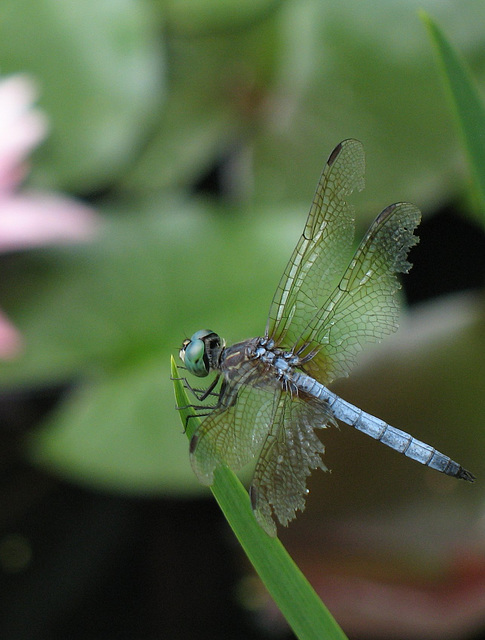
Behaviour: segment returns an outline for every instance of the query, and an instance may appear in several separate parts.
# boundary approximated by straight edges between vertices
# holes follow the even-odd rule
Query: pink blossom
[[[47,120],[41,111],[31,106],[36,97],[36,91],[33,83],[27,76],[15,75],[0,80],[0,192],[13,190],[24,178],[27,172],[27,167],[25,161],[31,151],[45,138],[47,131]]]
[[[36,247],[54,243],[74,242],[91,239],[97,227],[97,218],[92,209],[73,199],[53,193],[37,191],[25,191],[3,199],[0,194],[0,252]]]
[[[36,98],[36,90],[33,82],[28,76],[19,74],[0,79],[0,251],[4,252],[42,246],[47,244],[77,242],[92,238],[98,226],[96,213],[89,207],[68,197],[59,194],[40,191],[17,190],[28,173],[28,156],[47,134],[48,126],[47,117],[32,104]],[[0,359],[12,359],[20,353],[22,345],[21,334],[0,311]]]

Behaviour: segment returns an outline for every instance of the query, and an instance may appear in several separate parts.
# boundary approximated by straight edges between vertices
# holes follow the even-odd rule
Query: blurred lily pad
[[[193,492],[196,488],[196,482],[189,471],[187,442],[182,433],[168,384],[169,373],[166,362],[159,356],[151,360],[147,358],[134,365],[105,376],[93,377],[81,381],[38,433],[34,433],[27,443],[27,453],[31,460],[51,471],[78,483],[119,492],[146,495],[171,492],[182,493],[188,488]]]
[[[476,2],[438,4],[429,2],[386,2],[360,3],[345,0],[338,3],[286,3],[282,9],[281,32],[284,60],[270,94],[272,109],[266,111],[269,120],[254,142],[254,188],[256,198],[286,201],[288,197],[298,198],[311,189],[326,151],[343,138],[356,137],[364,143],[368,161],[367,186],[364,196],[370,220],[379,211],[382,201],[406,200],[417,203],[424,210],[446,199],[460,187],[463,175],[454,128],[426,32],[417,15],[417,9],[429,7],[435,17],[443,26],[452,28],[455,42],[479,77],[484,73],[483,59],[479,54],[483,36],[476,24],[485,18],[485,4]]]
[[[141,193],[149,189],[160,189],[191,186],[231,151],[246,147],[251,141],[258,123],[260,108],[280,60],[279,55],[282,45],[278,23],[270,12],[266,19],[257,20],[245,29],[228,28],[202,37],[189,37],[170,29],[170,8],[167,41],[170,53],[168,60],[170,71],[170,82],[167,100],[149,139],[123,186]],[[192,6],[186,2],[187,20],[192,21]],[[219,8],[224,12],[225,3],[219,3]]]
[[[185,36],[192,36],[199,35],[205,36],[228,31],[234,32],[249,27],[274,14],[275,10],[282,4],[283,0],[248,0],[242,3],[237,0],[198,0],[159,0],[166,15],[167,25],[172,32]]]
[[[228,218],[221,209],[166,199],[148,204],[136,203],[137,219],[118,210],[116,216],[108,216],[101,237],[89,247],[41,250],[18,256],[4,268],[4,279],[10,284],[2,294],[2,304],[23,333],[28,347],[19,361],[0,364],[0,381],[4,389],[15,385],[34,386],[69,381],[74,387],[64,402],[31,439],[28,448],[33,460],[76,481],[131,492],[181,491],[198,486],[188,463],[186,442],[175,410],[169,371],[169,355],[178,351],[183,339],[201,327],[210,326],[231,341],[263,332],[267,310],[279,271],[284,267],[281,252],[288,253],[296,235],[295,215],[281,218],[281,212],[239,213]],[[277,224],[278,229],[269,248],[266,240]],[[259,268],[262,254],[268,262],[263,274]]]
[[[5,0],[2,4],[2,17],[0,21],[0,53],[2,73],[22,71],[33,75],[39,85],[41,104],[51,121],[51,136],[39,151],[33,179],[39,184],[76,191],[91,191],[103,188],[124,169],[148,132],[153,120],[155,109],[160,106],[163,94],[164,57],[153,11],[148,3],[120,0],[114,3],[108,0],[86,0],[81,3],[71,0],[60,3],[53,0]]]
[[[147,146],[124,184],[135,191],[193,184],[218,161],[233,153],[240,162],[241,171],[236,175],[238,193],[257,202],[282,202],[309,198],[329,149],[345,137],[356,137],[364,142],[370,170],[364,200],[369,220],[377,214],[385,201],[414,200],[424,209],[435,207],[461,189],[464,171],[453,130],[453,125],[436,70],[433,54],[417,10],[428,2],[375,2],[370,13],[368,4],[357,4],[348,0],[331,4],[316,1],[275,3],[261,19],[243,21],[241,12],[229,19],[228,4],[216,9],[210,0],[196,4],[208,11],[189,38],[184,27],[192,19],[190,3],[174,2],[164,5],[168,28],[166,36],[169,45],[170,89],[168,100]],[[455,40],[479,78],[484,74],[483,62],[479,54],[483,35],[477,26],[480,14],[485,20],[485,5],[476,2],[439,4],[428,3],[444,26],[453,25]],[[212,11],[219,15],[210,28]]]

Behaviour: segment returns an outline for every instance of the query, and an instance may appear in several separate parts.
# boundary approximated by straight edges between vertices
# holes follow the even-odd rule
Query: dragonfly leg
[[[188,426],[189,420],[192,418],[199,418],[204,417],[210,414],[210,412],[206,412],[208,413],[192,414],[187,415],[185,421],[184,433],[186,433]]]
[[[185,421],[184,433],[186,432],[188,425],[189,420],[192,418],[202,418],[208,416],[215,408],[215,406],[201,405],[196,405],[191,404],[183,406],[176,406],[176,409],[180,411],[192,408],[195,412],[194,414],[190,414],[186,416]]]
[[[176,409],[180,411],[192,408],[196,412],[198,416],[203,415],[207,415],[215,409],[217,405],[201,405],[190,404],[182,406],[176,406]]]
[[[203,402],[207,397],[211,396],[218,397],[219,393],[214,391],[219,379],[219,375],[217,375],[210,385],[205,389],[196,388],[191,386],[187,379],[185,377],[171,378],[173,380],[182,381],[184,388],[194,395],[198,401]]]

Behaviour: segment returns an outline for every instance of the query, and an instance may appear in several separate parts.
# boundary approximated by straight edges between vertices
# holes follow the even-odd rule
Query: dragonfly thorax
[[[291,351],[275,348],[273,340],[269,340],[265,338],[260,339],[254,352],[254,357],[275,368],[276,372],[281,376],[286,374],[292,370],[295,367],[301,364],[300,358]]]
[[[206,377],[213,369],[219,369],[221,356],[224,350],[225,344],[218,334],[210,330],[198,330],[191,338],[184,341],[181,349],[179,355],[189,372],[198,377]]]

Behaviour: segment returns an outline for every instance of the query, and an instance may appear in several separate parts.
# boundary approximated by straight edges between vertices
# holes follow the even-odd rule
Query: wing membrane
[[[360,190],[364,185],[364,166],[365,162],[363,146],[359,141],[348,139],[339,144],[330,155],[320,179],[303,233],[288,263],[275,293],[270,309],[265,335],[274,339],[277,345],[293,346],[299,335],[326,298],[330,295],[346,265],[353,239],[354,231],[353,207],[346,202],[345,198],[356,188]]]
[[[233,394],[233,404],[215,409],[204,420],[192,438],[190,447],[191,453],[190,457],[193,469],[201,483],[208,485],[213,483],[213,472],[216,466],[222,463],[226,464],[235,471],[239,470],[256,456],[268,431],[271,420],[275,395],[273,389],[267,390],[247,385],[243,385],[227,390],[227,394]]]
[[[324,428],[330,423],[335,424],[333,417],[325,409],[325,405],[312,399],[283,393],[275,401],[270,429],[265,439],[256,467],[250,491],[252,504],[256,519],[269,535],[276,536],[276,527],[272,517],[272,512],[277,517],[280,523],[286,526],[295,516],[298,509],[303,511],[307,494],[306,481],[312,470],[319,467],[326,471],[322,458],[324,447],[314,432],[315,428]]]
[[[355,361],[355,357],[365,342],[378,341],[397,329],[398,303],[395,294],[400,285],[395,273],[408,271],[411,265],[407,260],[408,250],[420,240],[412,234],[420,221],[420,211],[413,205],[406,202],[389,206],[375,220],[361,243],[338,285],[326,303],[316,314],[300,337],[300,341],[306,344],[308,352],[315,350],[319,351],[304,367],[307,372],[324,384],[328,384],[336,378],[347,375]]]

